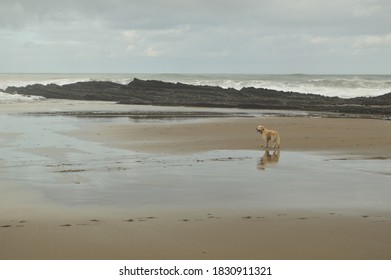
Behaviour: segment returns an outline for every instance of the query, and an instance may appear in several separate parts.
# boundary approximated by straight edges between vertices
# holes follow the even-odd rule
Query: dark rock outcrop
[[[346,99],[335,97],[329,97],[313,94],[306,94],[294,92],[287,92],[251,87],[238,90],[232,88],[226,89],[220,87],[191,85],[179,83],[171,83],[159,81],[135,79],[126,85],[103,81],[81,82],[60,86],[55,84],[43,85],[37,84],[24,87],[8,87],[4,92],[40,96],[50,98],[84,100],[114,101],[124,104],[133,104],[179,106],[215,107],[238,108],[319,111],[344,113],[361,114],[391,115],[391,93],[375,97],[361,97]]]

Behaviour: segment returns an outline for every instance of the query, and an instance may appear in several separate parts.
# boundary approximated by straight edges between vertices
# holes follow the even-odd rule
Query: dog
[[[272,141],[274,144],[272,148],[280,148],[280,137],[278,132],[273,130],[270,130],[261,125],[259,125],[256,129],[262,136],[265,141],[265,148],[268,148],[269,144],[269,141]]]

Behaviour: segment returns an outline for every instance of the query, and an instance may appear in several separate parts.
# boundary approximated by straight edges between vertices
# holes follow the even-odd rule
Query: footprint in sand
[[[23,224],[28,222],[24,220],[22,220],[17,223],[20,223],[14,226],[15,227],[19,227],[17,228],[24,227],[24,226]],[[0,227],[4,228],[8,228],[13,227],[12,225],[8,224],[6,225],[4,225],[0,226]]]
[[[245,216],[240,218],[244,219],[242,220],[248,220],[252,219],[252,216]]]
[[[342,216],[343,215],[338,213],[332,212],[327,213],[330,215],[338,216]]]
[[[222,217],[216,216],[212,215],[214,214],[208,213],[207,216],[208,219],[222,219]]]
[[[144,222],[148,220],[156,219],[158,218],[153,216],[149,216],[147,217],[141,217],[134,219],[133,218],[127,219],[122,221],[127,222],[133,222],[137,221],[140,222]]]
[[[155,219],[158,217],[150,216],[148,217],[139,217],[138,220],[139,222],[143,222],[149,220]]]

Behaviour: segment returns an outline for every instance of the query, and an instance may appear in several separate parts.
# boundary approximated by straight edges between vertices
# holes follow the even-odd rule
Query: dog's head
[[[256,129],[256,131],[262,134],[265,129],[265,127],[261,125],[259,125]]]

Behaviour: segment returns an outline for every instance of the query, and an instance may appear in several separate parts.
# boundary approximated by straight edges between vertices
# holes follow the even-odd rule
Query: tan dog
[[[270,139],[274,144],[272,148],[280,148],[280,137],[278,132],[273,130],[270,130],[261,125],[259,125],[256,129],[262,136],[265,141],[265,148],[268,148],[269,143]]]

